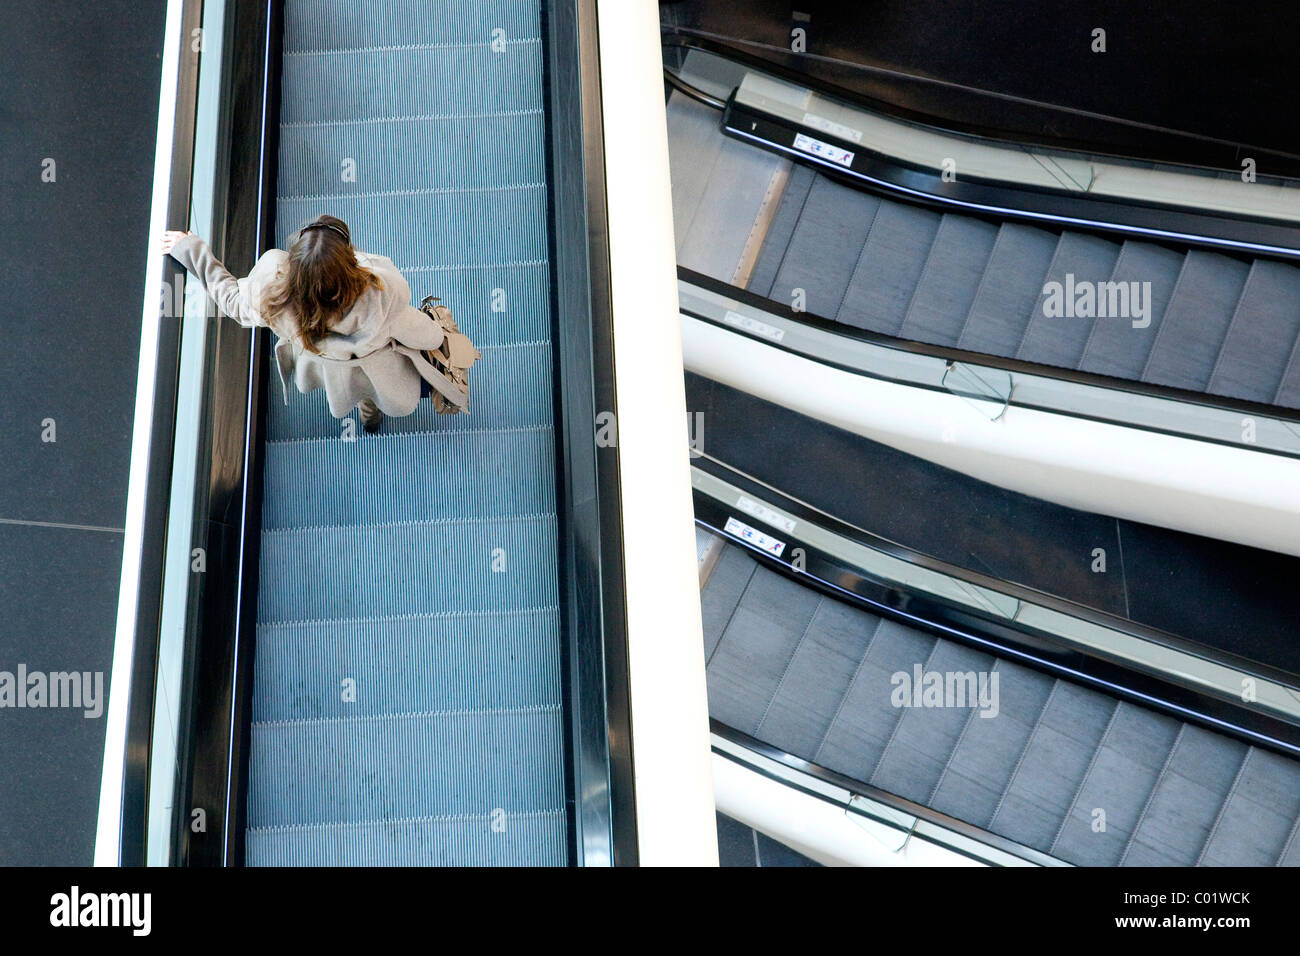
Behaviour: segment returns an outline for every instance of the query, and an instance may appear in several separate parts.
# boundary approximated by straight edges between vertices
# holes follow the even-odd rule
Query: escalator
[[[680,208],[697,208],[679,239],[681,265],[726,281],[737,281],[760,295],[847,326],[902,339],[1059,368],[1289,408],[1300,408],[1300,267],[1275,259],[1251,258],[1136,239],[1125,240],[941,210],[871,194],[836,181],[826,174],[724,138],[715,111],[675,94],[670,104]],[[1074,314],[1072,293],[1062,315],[1048,315],[1044,288],[1057,282],[1062,295],[1090,284],[1103,290],[1089,310],[1106,309],[1107,283],[1123,284],[1125,315],[1097,318]],[[722,232],[734,237],[723,249],[697,254],[706,237]],[[736,240],[760,238],[745,275],[738,274],[744,249]],[[1136,281],[1144,298],[1140,315],[1127,295]]]
[[[1300,866],[1300,761],[1003,658],[815,591],[771,569],[736,545],[725,545],[701,590],[711,712],[715,721],[812,765],[959,820],[1064,863],[1091,866]],[[955,702],[924,685],[932,674],[947,688],[959,687]]]
[[[557,524],[542,41],[539,4],[289,4],[285,5],[276,217],[277,246],[320,210],[348,220],[360,249],[387,252],[411,283],[412,301],[434,294],[455,305],[459,324],[481,349],[471,415],[440,417],[426,401],[413,416],[386,422],[378,434],[345,433],[316,396],[268,391],[247,824],[247,864],[564,864],[568,851]],[[339,156],[355,161],[356,183],[339,183]],[[494,29],[505,30],[504,50],[465,38],[490,38]],[[400,76],[440,77],[436,85],[394,83]],[[494,290],[510,311],[493,313]]]
[[[1075,465],[1034,457],[1033,440],[1055,429],[1063,449],[1088,419],[1187,437],[1187,461],[1213,443],[1242,443],[1242,422],[1271,421],[1277,440],[1255,460],[1295,455],[1300,388],[1300,269],[1284,255],[1183,240],[1150,228],[1089,229],[1088,190],[1021,190],[999,215],[963,202],[927,169],[879,162],[874,142],[809,90],[751,82],[756,57],[739,66],[691,49],[669,72],[668,108],[688,400],[703,420],[695,470],[697,523],[708,533],[701,551],[702,610],[720,809],[827,861],[906,864],[909,841],[942,848],[992,865],[1300,865],[1300,670],[1285,638],[1295,599],[1267,582],[1293,577],[1295,557],[1105,507],[1106,493],[1047,495]],[[1142,291],[1141,310],[1108,317],[1055,315],[1043,305],[1053,282],[1072,300],[1074,287]],[[819,801],[873,833],[876,850],[854,851],[855,828],[824,824]],[[1034,436],[1004,415],[1016,406],[1057,415]],[[1272,685],[1268,706],[1241,692],[1263,674]],[[944,451],[956,431],[972,437],[968,453]],[[1010,466],[979,472],[1005,442]],[[1035,201],[1059,211],[1071,202],[1075,217],[1034,214]],[[1133,223],[1165,214],[1133,205]],[[1163,419],[1137,406],[1164,402]],[[1121,455],[1098,440],[1091,453]],[[1269,243],[1290,229],[1272,222]],[[963,374],[975,389],[951,387]],[[921,691],[936,678],[939,697]]]
[[[667,163],[642,164],[647,142],[662,146],[663,124],[611,124],[602,89],[640,90],[657,106],[656,43],[614,4],[599,20],[601,34],[641,59],[602,59],[596,41],[598,0],[373,0],[179,0],[169,15],[166,84],[175,83],[174,150],[160,159],[169,223],[199,232],[234,275],[246,275],[267,248],[284,248],[304,222],[329,212],[349,223],[358,254],[391,258],[412,304],[435,295],[483,353],[473,370],[469,414],[437,415],[430,401],[367,434],[354,414],[335,420],[320,393],[279,387],[269,329],[250,330],[217,313],[191,282],[162,301],[181,341],[159,363],[186,371],[141,393],[154,449],[147,475],[132,485],[149,518],[138,534],[143,554],[129,641],[119,641],[101,807],[97,859],[108,865],[234,866],[335,865],[606,866],[717,861],[696,586],[690,560],[689,467],[670,422],[676,343],[636,315],[648,292],[670,300],[674,287],[667,215],[619,180],[627,168],[667,189]],[[622,507],[646,494],[624,458],[653,458],[660,520],[670,515],[672,535]],[[634,278],[613,266],[657,222],[665,241]],[[615,329],[622,348],[662,353],[636,382],[615,373]],[[637,770],[652,780],[673,772],[675,787],[639,791],[633,769],[633,711],[642,716]],[[615,444],[597,439],[606,414],[640,422]],[[624,572],[652,537],[658,578]],[[674,672],[673,688],[643,682],[633,702],[634,659],[645,673]],[[665,642],[657,630],[666,615],[680,618],[679,640]]]

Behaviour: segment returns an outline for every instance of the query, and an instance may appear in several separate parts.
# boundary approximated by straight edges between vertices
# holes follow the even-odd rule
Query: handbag
[[[427,360],[467,397],[463,406],[451,401],[436,388],[430,396],[438,414],[455,414],[463,411],[468,413],[469,370],[482,356],[468,336],[460,332],[450,309],[433,296],[426,296],[419,307],[443,329],[444,339],[440,348],[422,351]]]

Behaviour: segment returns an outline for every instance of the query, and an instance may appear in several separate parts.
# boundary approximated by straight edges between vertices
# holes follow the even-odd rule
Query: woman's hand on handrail
[[[171,253],[172,249],[177,242],[184,238],[195,235],[195,233],[188,231],[168,230],[163,233],[161,244],[161,254],[166,255]]]

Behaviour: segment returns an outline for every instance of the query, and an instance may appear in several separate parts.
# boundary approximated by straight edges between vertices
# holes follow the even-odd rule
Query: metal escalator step
[[[784,670],[822,602],[819,595],[771,570],[759,566],[710,659],[707,675],[710,699],[717,715],[731,726],[751,734],[757,729],[769,701],[779,685]],[[735,634],[744,634],[744,641],[736,639]]]
[[[829,318],[837,318],[855,267],[863,253],[863,246],[883,200],[817,176],[810,188],[772,288],[770,298],[789,306],[802,306],[802,311]],[[840,321],[856,323],[840,316]]]
[[[980,220],[962,216],[946,215],[941,222],[899,332],[901,338],[948,346],[955,346],[977,292],[998,234],[998,227]]]
[[[936,638],[883,618],[875,632],[842,700],[812,758],[813,762],[859,780],[867,780],[886,749],[902,711],[893,705],[894,675],[901,672],[911,674],[916,664],[925,665],[936,645]]]
[[[1140,378],[1163,320],[1164,314],[1184,263],[1184,255],[1150,243],[1127,241],[1123,245],[1109,281],[1116,289],[1116,305],[1129,308],[1111,310],[1115,314],[1093,320],[1091,332],[1078,367],[1085,371],[1133,380]],[[1139,300],[1145,313],[1140,316],[1136,313]]]
[[[499,808],[509,815],[563,810],[565,799],[563,764],[563,716],[559,706],[522,709],[469,711],[253,723],[248,802],[249,828],[295,825],[378,823],[387,820],[489,813]]]
[[[567,824],[565,812],[561,810],[509,814],[491,813],[416,820],[388,820],[371,824],[269,827],[248,830],[246,862],[254,866],[560,866],[566,859]]]
[[[441,3],[433,16],[428,4],[414,3],[378,4],[358,3],[354,0],[314,0],[310,3],[289,3],[285,5],[284,33],[288,41],[287,48],[295,52],[378,46],[449,46],[490,41],[493,28],[504,29],[507,40],[538,35],[537,5],[510,0],[481,0]]]
[[[1121,702],[1051,849],[1052,853],[1079,865],[1113,866],[1118,863],[1171,752],[1181,724],[1173,718]]]
[[[970,721],[979,718],[981,675],[986,692],[992,689],[987,677],[992,672],[993,658],[965,646],[941,640],[926,664],[918,688],[915,670],[894,688],[893,704],[903,701],[897,726],[869,782],[874,786],[920,803],[928,801],[943,772],[947,760]],[[941,683],[942,693],[935,702],[927,698],[925,685],[936,677]],[[907,701],[907,690],[912,691],[912,701]]]
[[[324,209],[348,221],[359,249],[376,253],[382,247],[400,270],[423,266],[491,264],[497,266],[543,261],[548,257],[547,191],[543,182],[527,182],[488,190],[404,195],[400,194],[331,196],[327,201],[308,196],[277,199],[277,221],[292,228],[311,220]]]
[[[555,638],[560,623],[557,607],[458,614],[435,613],[397,618],[336,619],[260,626],[257,633],[259,681],[253,698],[253,719],[259,722],[525,707],[555,707],[561,705],[560,648]]]
[[[406,195],[416,197],[444,192],[469,192],[505,188],[546,179],[545,156],[535,145],[545,134],[545,118],[539,111],[488,116],[438,116],[401,121],[331,126],[319,125],[286,127],[281,135],[280,157],[289,175],[276,181],[280,199],[316,197],[325,202],[356,196]]]
[[[1192,725],[1185,725],[1154,791],[1137,824],[1121,862],[1130,866],[1190,866],[1195,864],[1227,796],[1248,749],[1246,745]]]
[[[882,201],[849,282],[836,318],[849,325],[891,335],[898,335],[943,217],[939,213],[889,201]]]
[[[881,621],[878,617],[834,601],[823,601],[793,654],[777,689],[768,704],[755,736],[790,753],[800,754],[813,752],[823,739],[863,657]]]
[[[542,45],[535,27],[530,36],[510,37],[503,52],[494,51],[490,31],[465,42],[441,46],[345,48],[323,52],[295,52],[298,42],[290,37],[282,68],[281,125],[391,122],[430,116],[482,116],[539,111],[542,101]]]
[[[708,583],[701,595],[701,610],[706,659],[711,658],[735,612],[758,566],[756,561],[740,548],[724,546],[710,575]]]
[[[813,184],[817,178],[817,174],[806,166],[794,164],[750,275],[748,289],[768,298],[774,298],[774,284]]]
[[[1085,289],[1085,283],[1101,284],[1110,277],[1120,250],[1119,244],[1089,235],[1067,232],[1061,236],[1015,357],[1027,361],[1069,368],[1076,368],[1095,318],[1078,315],[1074,309],[1079,297],[1070,291]],[[1047,287],[1050,282],[1061,285],[1059,297],[1064,315],[1047,315],[1050,298]]]
[[[1300,815],[1298,815],[1282,851],[1279,855],[1275,866],[1300,867]]]
[[[1247,754],[1232,790],[1201,853],[1199,864],[1213,866],[1271,866],[1276,863],[1292,833],[1295,821],[1300,812],[1300,764],[1253,746]]]
[[[1287,366],[1273,400],[1273,404],[1284,407],[1300,409],[1300,336],[1298,336]]]
[[[412,416],[384,420],[379,435],[422,432],[450,432],[510,428],[533,428],[553,425],[551,343],[545,341],[498,347],[481,347],[483,357],[471,371],[470,414],[439,415],[428,401],[422,401]],[[299,394],[291,382],[286,406],[273,370],[268,391],[267,439],[272,442],[296,439],[339,438],[347,426],[330,414],[323,393]],[[353,432],[361,443],[377,436],[364,434],[353,417]]]
[[[1300,333],[1300,268],[1269,260],[1255,260],[1207,387],[1208,392],[1265,403],[1272,402],[1279,389]]]
[[[554,436],[550,425],[527,428],[378,434],[349,442],[336,437],[267,443],[264,468],[263,529],[301,528],[320,524],[341,525],[447,519],[470,515],[480,518],[551,513],[555,512]],[[332,480],[318,482],[306,493],[302,484],[307,475],[332,475]],[[483,462],[510,462],[510,468],[482,469]]]
[[[1024,336],[1029,319],[1040,300],[1044,279],[1056,249],[1057,235],[1043,230],[1015,223],[1005,223],[1000,228],[980,283],[957,341],[958,348],[999,356],[1014,356]]]
[[[993,816],[1051,692],[1055,680],[1034,670],[999,660],[995,668],[999,676],[997,714],[991,717],[976,716],[971,720],[951,755],[929,802],[936,810],[984,827]]]
[[[1247,264],[1224,255],[1191,249],[1187,255],[1141,378],[1151,383],[1197,391],[1206,389],[1250,270]]]
[[[556,520],[553,514],[520,517],[427,521],[361,526],[320,526],[263,533],[259,570],[259,624],[337,618],[521,609],[556,604]]]
[[[1117,705],[1116,700],[1059,680],[1027,744],[1026,749],[990,823],[989,829],[1026,845],[1046,852],[1057,834],[1090,765]]]

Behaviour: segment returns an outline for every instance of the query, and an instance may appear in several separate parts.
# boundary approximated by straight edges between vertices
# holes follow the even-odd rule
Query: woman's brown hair
[[[323,215],[302,228],[288,250],[288,258],[279,275],[267,290],[262,305],[264,319],[274,328],[278,317],[289,308],[296,314],[297,330],[305,347],[319,354],[318,343],[351,308],[368,287],[383,288],[380,279],[356,260],[347,224],[333,216]]]

